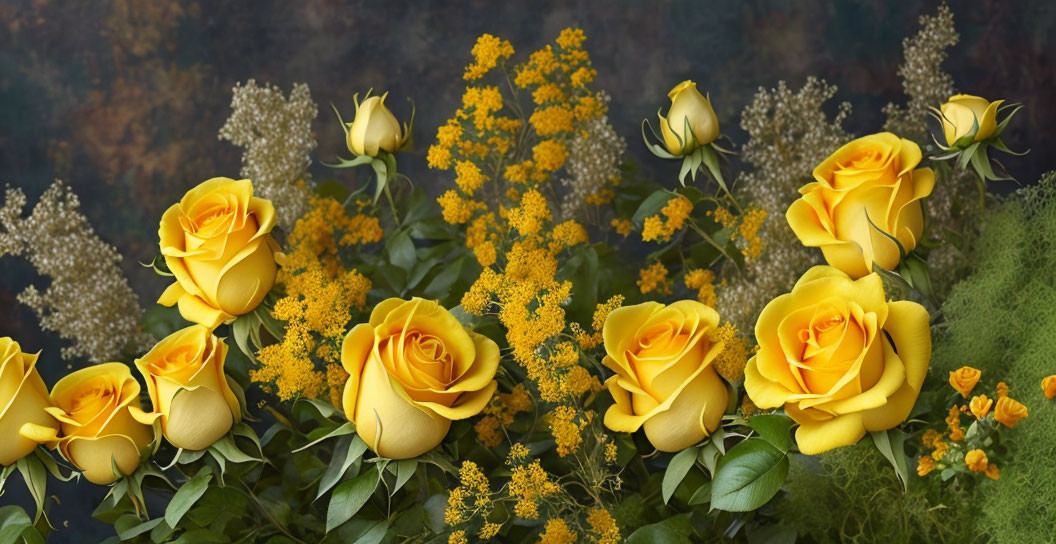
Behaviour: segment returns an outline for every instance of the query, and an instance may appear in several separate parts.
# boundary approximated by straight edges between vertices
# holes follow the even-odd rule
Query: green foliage
[[[983,382],[990,385],[1002,380],[1010,386],[1010,396],[1028,405],[1030,416],[1008,432],[1011,459],[1000,466],[1002,478],[979,490],[982,511],[976,527],[994,542],[1038,542],[1056,540],[1056,527],[1050,521],[1056,518],[1056,465],[1048,461],[1056,457],[1056,442],[1051,435],[1056,426],[1056,403],[1044,398],[1039,382],[1046,376],[1056,372],[1056,337],[1047,331],[1056,330],[1056,283],[1051,272],[1056,266],[1056,173],[1048,173],[1037,186],[1020,190],[1000,205],[989,209],[971,256],[973,273],[954,288],[944,307],[945,322],[936,336],[932,368],[937,383],[950,371],[966,364],[983,370]]]
[[[853,542],[899,543],[922,542],[955,542],[966,543],[978,541],[971,529],[969,510],[949,498],[961,498],[951,490],[942,492],[948,496],[939,499],[933,490],[924,486],[932,484],[919,478],[906,494],[891,465],[869,441],[863,441],[856,445],[838,449],[816,456],[794,455],[784,492],[774,504],[781,523],[796,530],[801,538],[823,543]]]

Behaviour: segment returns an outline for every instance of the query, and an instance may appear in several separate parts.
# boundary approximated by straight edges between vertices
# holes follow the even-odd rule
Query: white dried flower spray
[[[583,209],[589,197],[596,195],[602,190],[620,178],[620,168],[627,145],[625,141],[608,121],[608,117],[604,115],[587,122],[581,131],[571,140],[569,157],[565,166],[570,177],[561,179],[561,184],[570,190],[561,205],[562,217],[571,218]],[[599,96],[599,100],[607,104],[611,98],[603,91]]]
[[[26,258],[39,274],[50,278],[50,285],[42,291],[31,285],[18,295],[18,300],[32,309],[38,316],[41,328],[55,332],[73,343],[61,349],[62,358],[69,360],[82,356],[95,363],[116,360],[142,352],[153,343],[153,339],[140,329],[139,322],[143,312],[138,299],[119,267],[122,258],[115,248],[100,239],[79,209],[79,198],[65,185],[57,179],[43,194],[28,217],[22,217],[27,201],[25,193],[20,188],[7,188],[4,206],[0,210],[0,256],[17,255]]]
[[[273,201],[279,225],[289,232],[297,219],[309,210],[312,185],[307,170],[311,162],[310,155],[317,145],[310,126],[318,114],[318,107],[311,97],[307,84],[294,84],[287,100],[281,89],[273,85],[258,86],[252,78],[244,84],[238,84],[232,89],[231,115],[219,131],[219,138],[243,148],[241,176],[253,181],[255,195]]]

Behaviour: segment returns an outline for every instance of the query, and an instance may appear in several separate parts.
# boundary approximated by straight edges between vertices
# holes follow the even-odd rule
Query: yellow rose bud
[[[213,178],[188,191],[180,201],[169,208],[162,217],[159,231],[161,252],[176,281],[165,290],[157,302],[166,306],[177,304],[183,318],[212,329],[236,316],[248,313],[256,308],[273,286],[277,270],[274,254],[277,247],[270,234],[275,221],[275,211],[270,201],[253,196],[251,180],[234,180],[227,178]]]
[[[1028,417],[1029,413],[1028,408],[1023,404],[1009,397],[1002,397],[998,399],[994,412],[994,419],[999,422],[1010,428],[1014,427],[1021,419]]]
[[[341,362],[349,376],[343,392],[342,404],[346,417],[355,423],[358,435],[379,455],[394,459],[412,458],[427,452],[437,446],[446,435],[452,420],[466,419],[479,413],[488,403],[498,386],[494,378],[501,356],[497,344],[485,336],[466,330],[452,314],[435,302],[418,298],[407,300],[391,298],[378,304],[372,312],[368,323],[356,325],[345,337],[342,347]]]
[[[988,465],[988,459],[985,453],[979,449],[975,449],[965,453],[965,463],[971,472],[986,472]]]
[[[993,480],[999,480],[999,470],[997,464],[990,463],[987,467],[985,473],[987,477]]]
[[[356,113],[353,123],[348,123],[347,140],[347,146],[354,153],[358,155],[377,156],[379,150],[394,152],[403,144],[404,140],[400,124],[392,113],[384,104],[387,93],[380,96],[371,96],[356,104]]]
[[[1044,394],[1047,398],[1051,400],[1056,398],[1056,375],[1050,375],[1042,380],[1042,387]]]
[[[0,341],[0,440],[0,465],[9,466],[30,453],[40,443],[55,439],[59,423],[45,410],[53,404],[47,389],[35,366],[38,358],[38,354],[23,353],[18,343],[9,337],[2,337]]]
[[[664,143],[670,153],[678,156],[687,154],[698,146],[710,143],[719,137],[719,122],[708,97],[701,95],[693,81],[688,80],[681,83],[670,91],[668,95],[672,102],[667,118],[658,114]]]
[[[988,414],[993,405],[993,400],[989,398],[985,395],[974,396],[969,405],[970,410],[977,419],[981,419]]]
[[[952,146],[960,139],[971,134],[973,127],[977,129],[971,141],[978,142],[990,138],[994,133],[997,127],[997,110],[1004,101],[998,100],[992,103],[981,97],[961,94],[953,96],[941,107],[943,129],[947,145]]]
[[[1009,386],[1004,382],[998,382],[995,389],[998,397],[1008,396],[1009,392]]]
[[[121,363],[104,363],[73,372],[56,383],[51,394],[56,407],[46,409],[61,422],[61,437],[57,444],[63,457],[83,472],[86,479],[101,486],[117,480],[112,467],[116,465],[121,474],[130,475],[140,464],[142,453],[155,439],[153,427],[138,422],[131,412],[142,412],[139,396],[141,386],[132,376],[128,366]]]
[[[606,411],[604,425],[615,432],[634,432],[642,427],[652,446],[662,451],[680,451],[701,441],[717,428],[727,407],[729,391],[712,364],[723,348],[722,342],[711,343],[708,333],[719,327],[719,317],[715,310],[697,301],[685,300],[668,305],[652,302],[618,308],[608,315],[602,330],[606,354],[603,364],[617,373],[605,382],[616,403]]]
[[[920,200],[931,194],[936,179],[931,168],[917,168],[922,156],[919,145],[889,133],[879,133],[854,140],[840,148],[814,169],[814,180],[800,189],[801,197],[787,209],[786,218],[793,231],[806,247],[820,247],[827,262],[854,278],[859,278],[871,272],[874,263],[891,271],[898,266],[901,257],[899,243],[907,254],[914,249],[923,234],[923,213]]]
[[[760,313],[755,329],[759,350],[746,365],[744,387],[757,406],[767,409],[782,407],[799,425],[796,436],[800,451],[805,454],[815,454],[856,443],[868,432],[894,428],[908,417],[916,401],[928,369],[931,352],[931,339],[928,313],[920,304],[907,301],[887,302],[881,278],[875,272],[855,281],[831,266],[815,266],[805,273],[789,293],[775,298]]]
[[[959,392],[963,398],[968,398],[981,377],[981,371],[977,369],[968,366],[964,366],[959,369],[949,373],[949,382],[953,388]]]
[[[160,417],[162,434],[174,446],[188,450],[200,450],[206,448],[224,436],[241,417],[241,409],[237,398],[231,389],[224,373],[224,364],[228,348],[224,342],[212,334],[207,327],[194,325],[169,335],[134,363],[146,381],[154,413],[141,415],[139,419],[142,423],[151,424]]]

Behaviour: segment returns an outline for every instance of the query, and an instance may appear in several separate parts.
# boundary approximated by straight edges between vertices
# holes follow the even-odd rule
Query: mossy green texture
[[[932,367],[933,377],[940,378],[965,364],[983,370],[982,384],[990,389],[1001,380],[1010,386],[1010,396],[1028,405],[1030,415],[1007,433],[1010,456],[1000,465],[1001,477],[994,485],[977,487],[975,500],[981,510],[976,529],[996,543],[1056,542],[1056,433],[1056,401],[1045,399],[1040,384],[1044,377],[1056,373],[1056,173],[1046,174],[1038,185],[1019,190],[1002,203],[988,210],[971,257],[973,272],[952,291],[943,308],[944,323],[936,329]]]

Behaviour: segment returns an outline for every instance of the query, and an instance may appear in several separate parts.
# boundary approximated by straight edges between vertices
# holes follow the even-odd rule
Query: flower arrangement
[[[627,145],[611,123],[582,30],[570,28],[525,57],[503,38],[484,34],[472,49],[460,107],[435,131],[424,160],[447,185],[433,198],[398,169],[412,145],[414,109],[401,119],[373,89],[353,98],[349,122],[333,107],[351,158],[332,158],[333,181],[309,177],[316,107],[305,84],[289,93],[251,81],[237,87],[221,137],[243,148],[243,179],[214,177],[192,187],[159,218],[158,255],[148,266],[161,276],[156,307],[144,312],[115,265],[118,253],[95,235],[68,189],[58,182],[24,218],[25,194],[10,188],[0,212],[0,255],[23,255],[53,282],[43,295],[31,286],[19,299],[73,344],[63,354],[92,360],[48,388],[36,369],[37,356],[8,336],[0,340],[0,490],[17,470],[36,505],[0,507],[0,535],[37,542],[52,530],[47,485],[81,479],[110,489],[94,516],[113,525],[117,541],[416,542],[736,542],[973,540],[1026,541],[1007,527],[1028,509],[1016,495],[1022,487],[1051,515],[1056,475],[1031,460],[1051,458],[1056,371],[1032,325],[1008,306],[1038,307],[1041,323],[1052,321],[1051,287],[1025,263],[1049,269],[1052,251],[1019,252],[1046,245],[1056,219],[1053,176],[1007,198],[987,192],[987,183],[1006,178],[992,151],[1012,153],[1000,137],[1020,106],[957,93],[939,64],[956,40],[951,12],[943,6],[906,45],[907,107],[891,105],[884,131],[855,138],[840,127],[849,107],[830,117],[821,107],[837,90],[813,78],[800,89],[762,89],[740,119],[750,141],[738,143],[725,136],[709,95],[690,80],[672,86],[669,108],[642,122],[643,144],[659,159],[680,165],[671,180],[648,180],[622,156]],[[1037,541],[1056,538],[1051,523],[1031,529]],[[56,250],[73,241],[95,260]],[[365,175],[355,187],[341,176],[352,167]],[[985,326],[1006,314],[1012,333]],[[86,304],[72,308],[65,298],[78,291]],[[972,257],[958,265],[949,252]]]

